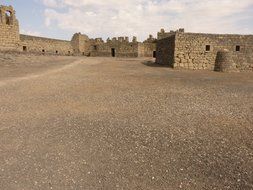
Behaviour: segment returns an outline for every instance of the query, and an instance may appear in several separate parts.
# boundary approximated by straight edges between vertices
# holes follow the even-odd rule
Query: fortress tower
[[[88,36],[80,33],[75,33],[72,38],[71,42],[72,48],[73,46],[74,54],[77,55],[85,55],[85,56],[89,55],[90,44],[90,40]]]
[[[18,48],[19,43],[20,39],[19,30],[19,24],[17,19],[16,18],[15,11],[12,6],[0,6],[0,44],[1,50],[5,51],[12,50],[17,50]]]

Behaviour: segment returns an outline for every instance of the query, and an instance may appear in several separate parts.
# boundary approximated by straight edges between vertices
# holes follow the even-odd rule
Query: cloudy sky
[[[21,32],[26,34],[44,36],[62,39],[70,39],[73,33],[78,32],[84,33],[91,37],[102,37],[104,38],[116,36],[137,36],[139,40],[145,40],[149,34],[155,35],[162,27],[166,30],[173,30],[184,27],[186,31],[193,32],[218,33],[232,33],[253,34],[253,0],[8,0],[0,0],[0,4],[13,5],[16,10],[20,25]]]

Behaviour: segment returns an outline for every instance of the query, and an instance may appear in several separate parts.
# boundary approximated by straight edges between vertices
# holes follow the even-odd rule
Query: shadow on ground
[[[154,62],[156,61],[152,61],[148,60],[150,61],[143,61],[142,64],[150,67],[170,67],[167,65],[161,65]]]

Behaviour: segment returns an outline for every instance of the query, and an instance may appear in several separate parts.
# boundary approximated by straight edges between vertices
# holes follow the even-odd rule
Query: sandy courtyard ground
[[[98,190],[125,190],[171,190],[184,189],[189,190],[226,189],[247,190],[253,189],[253,73],[236,73],[230,74],[205,71],[179,71],[157,66],[147,59],[78,58],[70,57],[17,56],[3,55],[0,58],[0,190],[7,190]]]

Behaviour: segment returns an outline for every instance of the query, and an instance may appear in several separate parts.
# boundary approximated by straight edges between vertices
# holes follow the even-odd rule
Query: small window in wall
[[[242,49],[241,48],[238,44],[236,47],[236,51],[238,52]]]
[[[210,45],[206,45],[206,51],[210,51],[211,50],[211,46]]]
[[[69,54],[72,52],[68,51],[68,55]]]
[[[95,50],[97,50],[97,46],[95,44],[94,49]]]
[[[10,11],[6,11],[5,15],[6,17],[6,24],[9,25],[11,24],[12,14]]]
[[[23,46],[23,51],[26,52],[27,50],[27,46]]]
[[[43,48],[42,53],[45,53],[45,50]]]
[[[56,50],[56,54],[58,54],[58,50]]]

